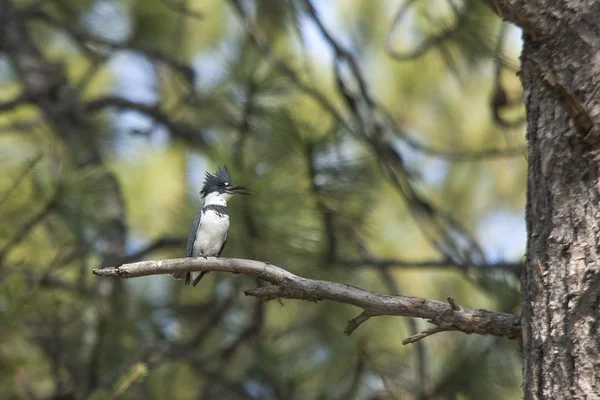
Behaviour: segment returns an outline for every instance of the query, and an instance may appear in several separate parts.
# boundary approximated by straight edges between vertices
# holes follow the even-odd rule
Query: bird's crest
[[[202,197],[206,197],[211,191],[218,190],[221,183],[223,183],[231,185],[232,183],[231,177],[227,167],[224,164],[223,167],[218,166],[216,173],[214,175],[208,172],[206,172],[204,181],[204,185],[201,191]]]

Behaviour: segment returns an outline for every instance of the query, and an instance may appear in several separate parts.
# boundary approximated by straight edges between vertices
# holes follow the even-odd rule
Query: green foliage
[[[90,400],[104,400],[122,398],[129,388],[134,384],[142,382],[148,374],[148,366],[143,363],[137,363],[132,366],[130,370],[117,381],[114,386],[110,389],[99,390],[95,392],[90,396]]]
[[[124,281],[92,277],[91,268],[128,261],[183,256],[190,224],[201,203],[199,193],[204,172],[227,163],[235,183],[254,186],[255,196],[230,200],[229,209],[232,221],[224,256],[265,260],[305,277],[342,282],[369,290],[443,300],[451,294],[461,306],[518,313],[518,281],[510,272],[480,268],[382,268],[372,260],[439,260],[447,257],[436,245],[439,219],[426,219],[394,181],[396,177],[431,205],[431,213],[449,214],[470,232],[477,232],[490,214],[521,212],[524,203],[525,161],[521,151],[515,157],[465,161],[447,154],[521,146],[523,130],[505,130],[494,124],[489,108],[499,22],[480,1],[466,0],[455,11],[447,2],[413,2],[393,36],[393,44],[408,52],[424,40],[447,30],[454,32],[422,55],[402,62],[387,55],[384,46],[396,10],[391,3],[366,0],[312,2],[328,31],[354,56],[373,104],[368,105],[346,63],[337,77],[330,59],[336,53],[315,27],[304,1],[240,1],[249,19],[243,23],[233,1],[52,1],[37,6],[65,26],[50,26],[39,16],[27,16],[33,43],[63,70],[64,80],[58,79],[50,101],[19,104],[0,113],[0,398],[15,398],[29,391],[39,397],[90,399],[250,399],[381,399],[385,398],[520,399],[518,350],[506,340],[442,333],[407,347],[401,341],[429,324],[391,317],[372,318],[348,338],[341,330],[359,310],[338,304],[273,301],[265,304],[244,296],[241,291],[262,284],[248,277],[211,273],[194,289],[163,275]],[[15,98],[24,88],[19,73],[0,74],[0,104]],[[114,32],[103,7],[114,11],[125,25],[126,37],[108,40]],[[105,96],[129,100],[134,107],[117,102],[95,109],[92,101]],[[502,83],[519,97],[518,79],[502,70]],[[137,254],[156,240],[181,238],[176,244]],[[66,27],[99,36],[80,45]],[[50,114],[68,109],[57,122]],[[81,163],[81,153],[95,156]],[[193,67],[193,78],[181,66]],[[340,80],[348,91],[340,93]]]

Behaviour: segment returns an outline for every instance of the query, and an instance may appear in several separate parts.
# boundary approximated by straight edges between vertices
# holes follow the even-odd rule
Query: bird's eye
[[[219,184],[220,187],[222,187],[226,185],[222,182],[220,183]]]

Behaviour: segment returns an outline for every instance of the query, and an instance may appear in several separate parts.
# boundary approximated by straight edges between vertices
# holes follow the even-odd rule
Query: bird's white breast
[[[209,209],[203,213],[196,235],[193,248],[192,256],[217,256],[221,248],[227,237],[227,233],[229,228],[229,217],[226,215],[222,215],[213,210]]]

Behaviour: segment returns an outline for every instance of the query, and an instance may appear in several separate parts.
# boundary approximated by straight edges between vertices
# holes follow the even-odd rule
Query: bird
[[[227,206],[227,201],[237,194],[250,195],[253,188],[245,186],[234,186],[227,166],[223,164],[223,167],[219,166],[214,174],[206,172],[203,186],[200,192],[203,199],[203,207],[194,218],[188,239],[186,253],[186,257],[197,257],[201,256],[205,258],[212,256],[217,257],[221,255],[227,241],[230,223]],[[183,271],[171,274],[176,279],[185,279],[185,285],[189,285],[193,278],[192,287],[196,286],[208,271],[196,272],[187,272]]]

